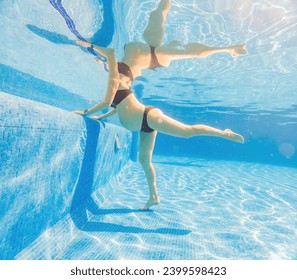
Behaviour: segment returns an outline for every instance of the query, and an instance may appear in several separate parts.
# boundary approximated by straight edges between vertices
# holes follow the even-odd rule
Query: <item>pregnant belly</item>
[[[117,111],[119,118],[120,123],[127,129],[133,131],[140,131],[141,126],[142,124],[142,120],[145,107],[145,106],[138,102],[136,98],[132,95],[130,95],[120,103],[117,107]]]

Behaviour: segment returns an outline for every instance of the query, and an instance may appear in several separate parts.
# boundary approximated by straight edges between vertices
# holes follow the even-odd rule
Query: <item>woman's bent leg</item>
[[[157,47],[161,46],[164,38],[164,24],[166,20],[167,14],[171,7],[171,0],[161,0],[156,10],[152,11],[149,18],[148,24],[146,28],[143,33],[143,37],[146,43],[151,46],[153,47]]]
[[[148,210],[151,206],[159,204],[160,202],[157,192],[156,179],[156,175],[154,167],[152,161],[152,156],[155,143],[155,141],[157,133],[155,130],[154,132],[148,133],[144,132],[140,132],[139,158],[139,161],[143,168],[145,173],[146,178],[149,188],[149,199],[145,205],[139,210]]]
[[[239,134],[235,133],[229,129],[222,130],[214,128],[213,127],[200,124],[194,125],[187,125],[177,121],[165,115],[158,109],[152,109],[148,114],[148,124],[151,128],[163,133],[178,137],[184,138],[188,138],[196,136],[210,136],[223,138],[232,141],[240,143],[244,143],[244,138]]]

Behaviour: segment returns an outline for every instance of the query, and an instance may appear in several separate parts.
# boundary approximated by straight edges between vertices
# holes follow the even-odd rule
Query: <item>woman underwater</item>
[[[195,58],[202,58],[214,53],[223,52],[228,52],[231,56],[236,56],[240,54],[246,54],[245,46],[241,45],[219,48],[208,47],[201,44],[195,43],[183,45],[172,42],[167,45],[162,45],[164,34],[164,23],[171,4],[171,0],[161,0],[156,10],[151,13],[148,25],[145,30],[143,35],[146,43],[135,42],[127,44],[122,62],[117,62],[115,50],[110,48],[104,48],[82,41],[76,41],[79,45],[92,48],[97,52],[106,57],[109,70],[109,76],[105,99],[89,109],[82,111],[78,110],[74,112],[81,115],[88,115],[107,108],[110,106],[114,108],[99,117],[91,117],[94,119],[101,120],[117,113],[121,124],[127,129],[133,131],[140,131],[139,148],[139,161],[144,170],[150,193],[148,201],[140,210],[148,210],[151,206],[159,204],[160,200],[157,191],[155,170],[152,161],[152,156],[157,132],[168,134],[177,137],[188,138],[196,136],[212,136],[219,137],[239,143],[244,143],[244,138],[239,134],[235,133],[229,129],[222,130],[201,124],[193,125],[187,125],[177,121],[167,116],[159,109],[149,106],[145,106],[138,101],[130,89],[132,83],[134,78],[141,75],[141,71],[144,69],[169,66],[171,61],[178,59]]]

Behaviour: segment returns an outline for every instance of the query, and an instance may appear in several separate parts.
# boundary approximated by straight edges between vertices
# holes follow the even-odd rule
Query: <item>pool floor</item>
[[[220,259],[297,259],[297,204],[296,169],[292,168],[241,162],[223,161],[215,161],[199,159],[167,157],[156,156],[154,160],[157,173],[159,195],[162,203],[151,210],[143,212],[137,209],[146,202],[148,192],[143,171],[138,163],[130,163],[125,167],[125,171],[128,175],[110,196],[95,212],[89,214],[89,219],[82,229],[77,231],[72,237],[59,255],[55,256],[56,259],[74,259],[113,260],[126,259],[130,260],[193,259],[207,260]]]

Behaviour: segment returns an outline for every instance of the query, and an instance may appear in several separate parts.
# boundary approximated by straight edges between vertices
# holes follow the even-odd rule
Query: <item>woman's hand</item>
[[[95,120],[99,120],[101,118],[98,116],[92,116],[91,118]]]
[[[85,116],[85,112],[80,110],[77,110],[72,112],[83,116],[84,114]]]
[[[81,40],[77,40],[76,42],[77,44],[87,48],[91,47],[91,44],[87,42]]]
[[[97,62],[102,64],[103,63],[105,62],[101,61],[103,60],[97,57],[94,57],[94,60]]]

